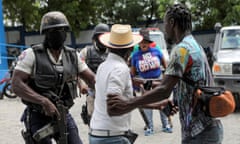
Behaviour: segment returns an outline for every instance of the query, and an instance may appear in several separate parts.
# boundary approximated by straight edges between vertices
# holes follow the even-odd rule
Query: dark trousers
[[[206,127],[204,131],[203,131],[199,134],[194,137],[188,138],[187,138],[184,140],[182,140],[182,144],[221,144],[223,139],[223,128],[222,124],[219,120],[215,120],[214,122],[207,127]]]
[[[45,115],[39,112],[31,110],[29,112],[29,124],[27,124],[27,109],[26,109],[23,115],[22,120],[23,120],[26,127],[30,127],[30,130],[32,135],[38,130],[50,122],[51,122],[52,118]],[[68,113],[66,117],[67,122],[68,140],[68,144],[82,144],[82,142],[79,135],[77,126],[75,122],[70,113]],[[50,136],[43,139],[39,142],[35,144],[52,144],[51,138],[52,140],[52,138],[56,140],[57,140],[57,136],[55,135],[50,137]]]

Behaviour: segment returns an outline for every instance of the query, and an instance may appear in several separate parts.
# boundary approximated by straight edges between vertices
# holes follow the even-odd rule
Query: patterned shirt
[[[205,55],[201,47],[196,41],[192,35],[188,35],[178,44],[174,48],[171,53],[170,61],[165,73],[167,75],[176,76],[182,79],[188,79],[194,82],[200,81],[200,80],[204,82],[204,85],[210,85],[210,75],[206,72]],[[199,103],[193,108],[193,100],[194,86],[181,80],[178,84],[174,94],[174,99],[178,102],[179,110],[180,120],[182,127],[182,137],[183,139],[187,137],[192,137],[198,134],[203,131],[206,126],[210,124],[213,119],[209,117],[207,117],[201,109],[201,104]]]

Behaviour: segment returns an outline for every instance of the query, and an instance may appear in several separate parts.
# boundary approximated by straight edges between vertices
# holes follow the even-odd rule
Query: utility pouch
[[[150,90],[152,87],[152,80],[147,80],[145,84],[144,82],[144,86],[143,84],[145,90]]]
[[[168,102],[167,106],[162,110],[167,117],[171,115],[171,112],[173,107],[171,103],[172,102]]]
[[[21,133],[23,138],[25,142],[25,144],[34,144],[34,141],[29,131],[22,130]]]
[[[135,144],[134,143],[138,136],[138,134],[133,132],[134,131],[128,130],[125,134],[124,136],[129,140],[131,144]]]
[[[87,107],[87,106],[85,103],[83,106],[82,104],[82,108],[81,117],[84,123],[84,124],[89,125],[90,121],[88,114]]]

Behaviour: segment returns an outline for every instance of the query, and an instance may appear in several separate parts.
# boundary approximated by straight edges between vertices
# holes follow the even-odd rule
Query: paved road
[[[24,106],[19,99],[11,99],[5,98],[2,100],[0,100],[0,144],[25,144],[20,134],[20,132],[23,127],[19,120],[22,112],[24,108]],[[143,121],[140,116],[139,112],[136,109],[133,113],[132,122],[133,130],[139,134],[137,141],[136,139],[136,144],[180,144],[180,140],[181,136],[180,131],[180,127],[178,119],[178,115],[174,116],[173,119],[174,131],[172,134],[164,133],[160,131],[161,124],[158,111],[154,111],[154,116],[155,134],[151,136],[143,136]],[[240,113],[235,113],[221,119],[224,125],[224,139],[223,144],[240,144]],[[84,144],[88,144],[88,137],[87,135],[88,131],[88,127],[83,124],[80,116],[81,106],[85,99],[86,98],[79,98],[75,100],[75,104],[71,110],[71,112],[76,121],[79,128],[80,134]]]

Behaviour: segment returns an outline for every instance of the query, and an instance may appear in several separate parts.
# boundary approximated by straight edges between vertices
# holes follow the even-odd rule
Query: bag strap
[[[201,90],[198,88],[201,87],[198,81],[197,83],[192,80],[191,80],[187,78],[182,78],[182,80],[188,84],[193,86],[194,88],[194,92],[192,102],[192,108],[193,110],[196,106],[198,101],[198,95],[201,95]]]
[[[192,108],[193,110],[196,106],[198,101],[198,96],[201,95],[201,90],[198,88],[202,87],[203,84],[204,86],[204,81],[202,80],[198,80],[200,81],[195,82],[187,77],[182,77],[181,79],[188,84],[194,87],[195,91],[194,89],[194,94],[192,102]],[[204,59],[203,67],[205,72],[204,74],[205,76],[207,72],[210,76],[210,86],[213,82],[211,72],[209,68],[209,65],[205,54],[203,49],[200,44],[197,43],[200,49],[200,52]],[[183,43],[187,45],[192,48],[193,48],[192,45],[190,45],[187,41],[183,41]]]

